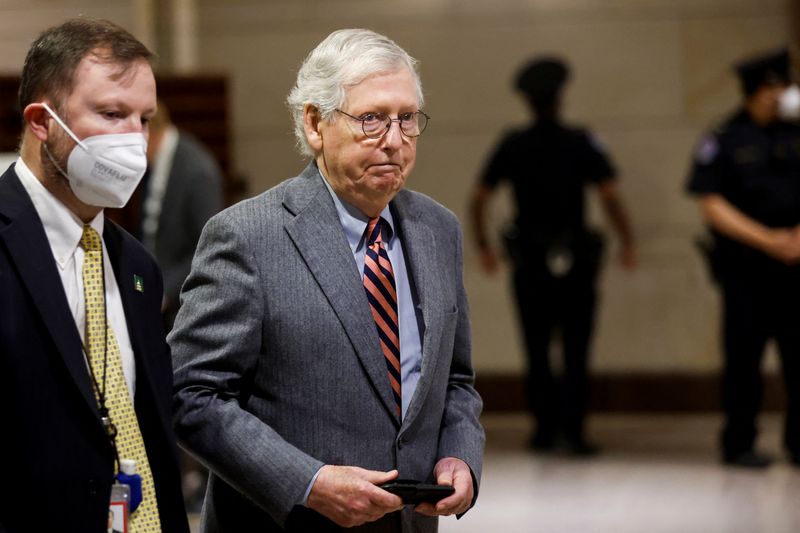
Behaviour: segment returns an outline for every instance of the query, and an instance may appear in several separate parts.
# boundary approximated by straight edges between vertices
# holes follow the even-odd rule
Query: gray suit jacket
[[[180,441],[212,471],[203,516],[205,531],[334,531],[334,525],[313,511],[297,505],[316,471],[324,464],[350,465],[377,470],[399,469],[400,477],[431,481],[436,460],[450,455],[464,460],[471,468],[477,485],[481,473],[484,433],[478,419],[482,403],[473,387],[474,375],[470,358],[469,312],[462,279],[462,236],[454,214],[420,193],[401,191],[390,204],[405,254],[424,342],[420,381],[402,424],[396,416],[385,365],[359,273],[330,196],[313,162],[304,172],[257,197],[235,205],[211,219],[204,230],[182,297],[182,306],[170,338],[175,364],[175,421]],[[437,531],[437,520],[406,509],[360,528],[367,531]]]

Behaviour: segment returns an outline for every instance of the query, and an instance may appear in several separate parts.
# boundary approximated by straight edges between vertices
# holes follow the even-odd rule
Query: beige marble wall
[[[525,110],[508,86],[517,66],[533,53],[551,52],[567,58],[574,66],[574,77],[567,94],[567,118],[594,128],[612,152],[641,246],[641,267],[632,275],[609,263],[602,280],[602,302],[595,345],[594,368],[606,371],[705,371],[718,367],[717,299],[691,241],[702,229],[694,204],[682,192],[692,146],[705,127],[718,120],[737,103],[738,92],[728,65],[741,55],[786,42],[788,31],[784,0],[405,0],[195,0],[200,70],[228,73],[231,77],[235,166],[249,177],[254,194],[298,172],[304,164],[293,150],[290,121],[284,103],[299,64],[310,49],[335,28],[364,26],[391,36],[420,60],[428,111],[433,119],[419,146],[419,161],[409,186],[432,195],[465,219],[468,191],[498,135],[508,127],[526,121]],[[489,280],[477,269],[473,247],[466,247],[465,278],[472,305],[475,366],[482,371],[510,372],[522,368],[522,353],[505,275]],[[139,0],[28,1],[5,0],[1,3],[0,70],[18,70],[29,42],[42,27],[77,13],[105,16],[134,29]],[[492,207],[492,221],[498,227],[510,216],[507,198],[502,193]],[[591,215],[602,226],[603,221],[595,204]]]
[[[105,18],[116,22],[130,31],[134,31],[138,21],[135,1],[109,0],[0,0],[0,69],[0,73],[18,74],[30,44],[42,30],[72,17],[83,15]]]
[[[641,245],[641,269],[630,275],[610,263],[602,280],[602,303],[595,346],[595,369],[611,371],[704,371],[718,367],[717,299],[691,241],[702,229],[693,203],[682,192],[692,146],[703,129],[735,105],[739,93],[728,66],[740,55],[782,43],[787,36],[783,1],[536,0],[495,2],[434,0],[407,2],[358,1],[200,1],[203,65],[234,74],[234,108],[237,164],[251,176],[255,190],[265,189],[297,171],[302,164],[292,151],[289,122],[283,101],[302,57],[326,34],[339,27],[365,26],[390,35],[420,60],[432,124],[419,145],[419,162],[410,186],[434,196],[464,219],[469,188],[496,138],[507,126],[525,121],[525,110],[508,87],[516,67],[532,53],[558,53],[572,61],[576,75],[567,95],[567,117],[596,129],[613,154]],[[514,371],[522,367],[522,353],[506,276],[488,280],[476,267],[473,248],[466,249],[466,281],[472,304],[475,367],[484,371]],[[500,198],[492,208],[496,227],[509,217],[508,202]]]

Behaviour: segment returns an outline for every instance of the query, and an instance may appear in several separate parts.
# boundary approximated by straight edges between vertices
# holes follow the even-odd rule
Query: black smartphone
[[[380,488],[399,496],[405,504],[434,503],[453,494],[455,490],[452,486],[431,484],[424,483],[415,480],[401,479],[397,479],[380,485]]]

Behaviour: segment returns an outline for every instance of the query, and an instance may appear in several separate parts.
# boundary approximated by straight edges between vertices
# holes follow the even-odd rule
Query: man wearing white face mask
[[[760,367],[764,347],[770,338],[777,342],[783,365],[787,402],[784,444],[792,463],[800,464],[800,126],[786,120],[800,116],[800,100],[795,89],[789,88],[789,54],[782,50],[738,64],[737,68],[744,94],[743,107],[698,145],[688,185],[689,192],[698,197],[702,213],[713,234],[715,246],[710,256],[712,268],[723,295],[723,328],[724,368],[722,386],[725,421],[720,440],[723,462],[741,467],[762,468],[770,465],[770,457],[756,450],[756,419],[762,395]]]
[[[50,161],[64,178],[69,182],[71,190],[80,201],[88,205],[119,208],[124,207],[141,179],[147,167],[146,151],[147,141],[143,133],[139,132],[125,133],[110,133],[90,136],[81,140],[46,103],[42,101],[41,105],[74,142],[75,146],[70,153],[65,170],[51,153],[46,142],[42,145]]]
[[[103,208],[124,206],[144,173],[149,120],[156,110],[155,82],[150,62],[153,55],[127,31],[107,21],[76,19],[45,31],[32,45],[23,67],[19,96],[25,122],[19,158],[0,178],[0,353],[0,402],[5,432],[0,444],[4,464],[0,494],[0,532],[31,531],[26,502],[45,502],[52,530],[91,532],[106,531],[114,481],[125,458],[134,461],[141,481],[141,504],[131,499],[129,532],[188,531],[170,415],[172,381],[171,360],[160,317],[162,281],[157,265],[137,241],[103,216]]]

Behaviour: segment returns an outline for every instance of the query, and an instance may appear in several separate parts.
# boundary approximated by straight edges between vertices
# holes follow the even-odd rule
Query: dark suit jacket
[[[29,532],[56,524],[59,530],[86,533],[106,531],[111,486],[114,474],[113,450],[101,424],[78,334],[42,223],[34,207],[12,166],[0,178],[0,406],[2,434],[0,452],[4,464],[0,478],[0,531]],[[119,286],[136,362],[136,409],[154,477],[163,531],[186,532],[188,528],[183,502],[170,413],[172,379],[171,360],[160,317],[162,282],[158,267],[137,241],[107,219],[103,236]],[[145,292],[134,291],[133,274],[143,278]]]
[[[182,290],[183,303],[170,339],[175,361],[175,421],[180,438],[212,471],[203,512],[203,532],[334,531],[340,529],[313,511],[297,505],[315,472],[324,464],[352,465],[382,471],[398,468],[400,477],[432,481],[435,461],[450,456],[464,460],[480,480],[484,434],[478,419],[482,404],[473,386],[468,305],[462,279],[461,231],[455,215],[424,195],[404,190],[390,204],[398,235],[402,240],[423,341],[420,379],[402,423],[397,417],[385,363],[357,265],[338,218],[334,202],[313,162],[301,175],[213,217],[205,227],[190,275]],[[371,532],[435,532],[438,520],[407,509],[356,529]]]
[[[154,254],[162,270],[168,307],[165,311],[170,325],[177,311],[180,288],[190,271],[191,263],[202,229],[208,219],[222,209],[223,201],[221,173],[211,153],[193,137],[180,131],[162,202],[162,206],[155,241]]]

